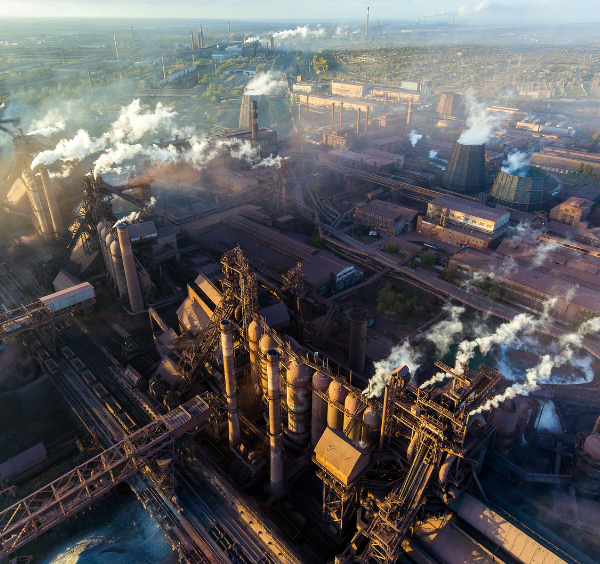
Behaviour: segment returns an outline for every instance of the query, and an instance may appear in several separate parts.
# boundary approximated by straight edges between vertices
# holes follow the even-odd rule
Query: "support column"
[[[241,435],[237,397],[237,388],[234,367],[234,358],[233,347],[232,326],[230,321],[225,319],[221,321],[220,325],[221,333],[221,344],[223,356],[223,362],[227,401],[228,413],[229,442],[231,450],[235,448],[241,443]]]
[[[281,405],[279,381],[280,380],[279,369],[279,355],[276,349],[270,349],[267,353],[267,379],[269,414],[270,460],[270,492],[272,496],[278,497],[282,495],[284,488],[284,471],[283,466],[282,441]]]

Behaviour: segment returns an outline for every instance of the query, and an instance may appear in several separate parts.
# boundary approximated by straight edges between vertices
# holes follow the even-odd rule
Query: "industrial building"
[[[379,229],[390,236],[398,234],[404,231],[412,231],[415,227],[418,212],[414,210],[388,202],[376,199],[373,199],[367,202],[358,204],[355,209],[355,219],[363,224]]]
[[[429,202],[426,216],[419,216],[417,222],[417,231],[425,235],[459,246],[468,246],[476,248],[489,248],[505,237],[511,214],[473,203],[446,196],[441,196]]]
[[[440,115],[445,116],[460,117],[460,110],[462,99],[460,95],[453,93],[443,93],[440,95],[440,99],[436,108],[436,112]]]
[[[340,96],[352,98],[364,98],[369,88],[366,84],[335,81],[330,82],[330,92],[332,96]]]
[[[572,226],[586,228],[588,219],[594,202],[583,198],[571,197],[567,200],[556,206],[550,211],[550,219]]]
[[[377,174],[385,172],[391,173],[396,169],[396,165],[395,161],[390,159],[342,149],[335,149],[327,152],[327,158],[346,167],[368,171]]]
[[[311,92],[315,92],[317,89],[317,83],[309,81],[297,81],[293,86],[293,92],[305,92],[303,93]]]
[[[595,154],[584,151],[550,146],[545,146],[540,151],[533,154],[531,158],[531,164],[546,170],[564,174],[573,173],[577,171],[581,164],[591,166],[596,176],[600,173],[600,155]]]

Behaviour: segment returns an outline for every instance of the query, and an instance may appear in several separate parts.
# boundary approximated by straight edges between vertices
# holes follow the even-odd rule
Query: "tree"
[[[435,254],[430,252],[426,252],[419,255],[420,261],[423,266],[427,266],[429,267],[433,266],[438,263],[437,262],[437,258]]]
[[[397,252],[397,246],[395,243],[391,242],[390,242],[385,245],[384,250],[387,253],[393,253]]]

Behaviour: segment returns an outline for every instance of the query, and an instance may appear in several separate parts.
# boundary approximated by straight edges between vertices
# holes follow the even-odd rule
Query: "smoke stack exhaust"
[[[282,495],[284,488],[284,476],[282,448],[281,404],[279,382],[280,378],[279,369],[279,355],[276,349],[270,349],[267,353],[267,388],[268,394],[269,416],[270,458],[270,492],[272,496],[278,497]]]
[[[343,127],[343,102],[341,102],[340,105],[340,111],[339,128],[342,129]]]
[[[368,322],[371,317],[369,310],[358,308],[354,308],[349,311],[347,315],[351,323],[350,327],[349,346],[349,368],[357,374],[362,375],[364,369],[366,350],[367,328]]]
[[[358,108],[357,121],[356,128],[356,132],[357,138],[359,137],[360,133],[360,122],[361,110],[362,109]]]
[[[133,252],[127,226],[118,224],[117,229],[126,282],[129,298],[132,313],[137,313],[143,310],[144,306],[138,279]]]
[[[271,51],[274,52],[274,38],[272,35],[270,38]]]
[[[132,38],[133,46],[133,50],[136,50],[135,36],[134,31],[132,26],[131,25]]]
[[[365,36],[365,40],[369,39],[368,38],[368,34],[369,18],[369,6],[367,9],[366,25]]]
[[[331,124],[331,128],[332,132],[334,131],[335,117],[335,105],[336,104],[332,103],[332,107]]]
[[[407,116],[407,124],[409,127],[412,123],[412,100],[413,99],[409,100]]]
[[[232,333],[232,323],[228,320],[222,320],[220,324],[221,334],[221,343],[223,358],[223,363],[226,391],[228,414],[229,442],[231,450],[235,448],[241,443],[241,435],[237,396],[237,389],[234,366],[233,338]]]
[[[200,48],[203,48],[203,35],[202,26],[199,27],[200,44]]]
[[[258,101],[251,101],[250,104],[251,108],[252,128],[252,145],[258,145],[259,135],[258,112]]]
[[[43,186],[54,231],[59,235],[64,231],[64,226],[60,212],[57,204],[55,190],[56,188],[50,179],[48,171],[46,167],[40,167],[40,174]]]

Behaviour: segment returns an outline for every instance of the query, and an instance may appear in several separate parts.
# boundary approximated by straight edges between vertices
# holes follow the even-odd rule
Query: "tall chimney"
[[[197,47],[199,51],[200,49],[200,34],[198,31],[197,36]]]
[[[335,105],[336,104],[332,103],[332,107],[331,124],[331,128],[332,132],[334,131],[335,119]]]
[[[271,51],[274,52],[274,38],[272,35],[270,38]]]
[[[136,50],[135,36],[134,31],[132,25],[131,27],[132,37],[133,45],[133,49]]]
[[[25,183],[32,210],[34,216],[39,230],[42,235],[48,235],[50,230],[49,230],[44,213],[42,203],[39,192],[38,187],[35,182],[33,175],[29,169],[25,169],[22,174],[22,177]]]
[[[360,121],[361,111],[359,107],[358,110],[357,119],[356,130],[357,138],[359,137],[360,131]]]
[[[91,92],[92,97],[93,95],[93,88],[92,84],[90,71],[88,69],[88,74],[89,84]]]
[[[229,21],[228,23],[228,39],[230,40],[231,38],[230,23]]]
[[[364,370],[366,348],[367,328],[368,322],[371,316],[369,310],[358,308],[354,308],[349,311],[347,315],[350,321],[349,350],[349,369],[361,376]]]
[[[407,116],[407,124],[409,127],[412,123],[412,100],[413,99],[409,100]]]
[[[251,101],[250,103],[252,124],[252,144],[257,146],[259,139],[259,130],[257,101]]]
[[[144,306],[138,279],[129,233],[126,225],[119,224],[117,229],[125,276],[129,298],[132,313],[137,313],[143,310]]]
[[[163,75],[163,77],[166,81],[166,70],[165,66],[164,57],[162,59]]]
[[[195,49],[194,48],[194,42],[193,31],[190,31],[190,42],[191,50]]]
[[[241,435],[237,395],[237,388],[235,375],[233,346],[232,329],[232,325],[230,321],[225,319],[221,321],[220,325],[221,333],[221,342],[226,392],[228,415],[229,441],[231,450],[235,448],[241,443]]]
[[[199,28],[200,42],[200,48],[203,48],[203,34],[202,27],[201,24]]]
[[[340,105],[340,111],[339,124],[339,128],[342,129],[343,127],[343,102],[341,102]]]
[[[278,497],[283,494],[284,486],[284,475],[282,449],[281,405],[279,383],[279,355],[276,349],[270,349],[267,353],[267,388],[268,394],[269,416],[270,458],[270,487],[271,495]]]
[[[369,113],[369,108],[367,105],[366,111],[365,128],[365,135],[366,135],[368,131]]]
[[[113,269],[115,277],[115,282],[119,292],[119,297],[124,297],[127,293],[127,286],[121,253],[118,241],[114,240],[110,246],[110,253],[113,263]]]
[[[114,41],[116,53],[116,58],[119,59],[118,46],[117,47],[116,35],[114,35]]]
[[[47,201],[53,228],[57,235],[61,234],[64,230],[64,226],[59,208],[58,207],[55,195],[55,187],[50,178],[47,168],[42,166],[40,169],[40,174]]]
[[[367,9],[366,27],[365,36],[365,40],[369,39],[368,38],[368,34],[369,16],[369,6]]]

